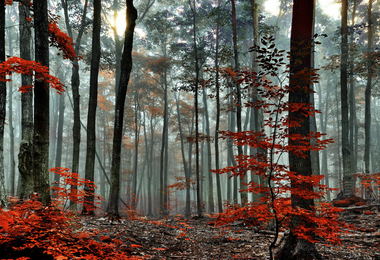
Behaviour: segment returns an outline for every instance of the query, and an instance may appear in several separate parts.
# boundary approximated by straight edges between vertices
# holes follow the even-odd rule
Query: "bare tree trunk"
[[[15,181],[16,177],[15,166],[14,145],[15,145],[14,138],[13,116],[13,82],[11,81],[9,82],[8,83],[8,89],[9,94],[8,103],[8,115],[9,113],[8,120],[9,129],[10,151],[10,168],[11,188],[11,192],[12,196],[16,196],[16,185]],[[12,37],[11,31],[12,30],[8,29],[8,42],[9,54],[12,58],[13,56],[13,46],[12,42],[13,38]],[[8,16],[10,20],[10,18],[9,9],[8,10]]]
[[[370,57],[372,50],[373,27],[372,24],[372,4],[373,0],[369,0],[368,11],[368,42],[367,53],[368,57],[367,66],[367,83],[365,91],[365,138],[364,153],[365,173],[370,174],[370,160],[371,136],[370,138],[371,132],[371,98],[372,78],[372,74],[373,74],[372,70],[373,62]]]
[[[33,92],[30,91],[25,93],[21,93],[22,118],[21,121],[21,136],[22,140],[20,144],[20,148],[18,158],[19,164],[18,166],[20,174],[21,184],[21,189],[20,196],[23,197],[28,196],[32,194],[34,185],[33,180],[32,164],[33,124]],[[31,60],[31,30],[26,18],[30,16],[30,9],[27,0],[23,0],[19,5],[19,18],[20,24],[19,28],[20,36],[20,57],[26,60]],[[32,85],[32,76],[21,74],[22,85]]]
[[[91,67],[90,76],[90,91],[87,120],[87,145],[85,169],[85,179],[90,181],[94,181],[95,158],[96,146],[96,115],[98,92],[98,79],[100,59],[100,42],[101,20],[101,0],[94,0],[94,13],[93,26],[92,49]],[[86,185],[84,189],[89,195],[87,195],[85,202],[83,205],[82,214],[90,215],[94,215],[94,190],[90,187]]]
[[[197,212],[199,217],[201,217],[202,213],[201,204],[201,196],[200,192],[201,186],[200,180],[199,159],[199,128],[198,123],[199,119],[198,106],[198,96],[199,74],[199,60],[197,50],[197,42],[196,35],[197,37],[196,22],[196,13],[197,15],[196,8],[196,1],[194,0],[192,4],[190,0],[189,0],[190,8],[192,9],[193,17],[193,40],[195,60],[195,74],[196,74],[194,87],[195,105],[195,132],[196,138],[195,136],[196,154],[196,171],[197,193]]]
[[[215,67],[216,73],[215,77],[216,99],[216,109],[217,109],[216,113],[215,140],[215,168],[218,169],[220,168],[219,155],[219,136],[220,114],[220,101],[219,70],[219,44],[220,22],[220,15],[218,15],[217,25],[216,32],[216,36],[215,42],[216,40],[215,51]],[[218,212],[221,213],[223,212],[222,196],[221,187],[220,175],[216,174],[217,195],[218,203]],[[221,4],[221,0],[218,0],[218,7],[220,8]]]
[[[35,80],[34,91],[34,124],[33,147],[33,165],[34,187],[34,191],[39,193],[40,198],[44,204],[48,205],[50,203],[49,180],[49,85],[42,80]],[[39,0],[37,1],[33,1],[34,11],[35,44],[35,56],[35,60],[44,66],[49,67],[49,32],[48,17],[47,0]]]
[[[350,150],[348,136],[349,123],[348,116],[348,101],[347,78],[347,64],[348,54],[347,31],[347,18],[348,0],[342,0],[342,7],[341,30],[341,35],[342,39],[341,48],[341,73],[340,77],[341,83],[341,98],[342,130],[342,146],[343,168],[343,197],[349,197],[353,196],[354,192],[354,180],[353,176],[351,172],[350,155]]]
[[[72,164],[71,171],[74,173],[79,173],[80,146],[81,138],[80,108],[80,101],[79,88],[80,84],[79,69],[79,65],[78,61],[74,60],[73,63],[71,79],[71,83],[73,99],[73,114],[74,112],[73,121],[73,149]],[[81,26],[77,38],[75,42],[75,53],[79,54],[81,46],[81,41],[84,31],[86,23],[85,21],[87,13],[88,0],[85,0],[82,18],[81,21]],[[70,24],[69,20],[67,0],[61,0],[62,5],[64,9],[65,22],[69,37],[73,38],[72,30]],[[71,192],[74,193],[76,192],[77,186],[72,184],[71,188]],[[72,204],[71,209],[75,211],[77,206],[71,201]]]
[[[6,111],[6,81],[0,81],[0,205],[3,207],[8,207],[7,194],[5,188],[4,161],[3,150],[4,152],[4,131]],[[0,62],[5,62],[5,5],[4,7],[5,1],[1,1],[0,6]]]
[[[127,0],[127,12],[126,10],[127,27],[125,33],[124,48],[121,63],[121,71],[119,89],[116,95],[116,103],[115,116],[114,131],[111,174],[110,197],[110,204],[108,213],[112,216],[119,217],[118,207],[120,184],[119,180],[120,174],[120,158],[123,130],[124,109],[126,96],[130,75],[132,68],[132,58],[133,38],[137,15],[137,11],[133,4],[133,0]]]

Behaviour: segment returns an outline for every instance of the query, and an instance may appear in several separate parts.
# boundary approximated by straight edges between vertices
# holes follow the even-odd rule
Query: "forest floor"
[[[208,216],[197,219],[185,220],[180,217],[174,217],[163,220],[158,220],[139,218],[132,220],[122,219],[118,221],[111,222],[106,218],[101,217],[89,218],[82,218],[83,227],[87,230],[94,231],[94,240],[106,242],[117,238],[123,242],[120,250],[128,252],[133,255],[146,259],[269,259],[268,247],[274,236],[274,232],[264,230],[260,231],[245,226],[241,223],[233,223],[228,227],[218,227],[210,224],[211,220]],[[355,259],[359,260],[374,259],[380,259],[380,215],[378,210],[372,212],[368,211],[346,212],[340,217],[345,221],[356,226],[356,230],[349,234],[341,234],[342,245],[328,246],[321,242],[316,245],[324,259]],[[284,242],[284,234],[281,235],[277,248]]]

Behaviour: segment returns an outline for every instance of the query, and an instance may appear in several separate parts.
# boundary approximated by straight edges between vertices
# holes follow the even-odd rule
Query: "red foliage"
[[[221,214],[215,215],[215,223],[223,225],[239,220],[251,225],[259,225],[262,229],[273,222],[277,234],[280,230],[289,228],[292,217],[296,216],[300,221],[296,229],[292,228],[292,232],[300,238],[314,243],[320,238],[333,244],[340,243],[339,232],[344,232],[349,226],[339,220],[338,213],[342,210],[327,203],[320,202],[314,207],[310,209],[295,207],[291,202],[290,194],[299,199],[322,201],[327,191],[333,190],[319,183],[324,176],[306,176],[290,171],[288,165],[279,163],[282,155],[289,153],[305,158],[311,150],[323,150],[333,139],[321,139],[324,134],[312,132],[306,135],[291,134],[289,128],[301,126],[302,118],[313,116],[317,112],[311,104],[290,103],[287,98],[288,94],[293,91],[290,87],[281,82],[277,86],[269,80],[270,76],[280,78],[277,68],[283,65],[283,51],[278,51],[270,38],[268,46],[254,48],[259,53],[258,60],[261,71],[256,73],[250,69],[237,71],[233,71],[229,68],[220,69],[220,74],[225,76],[226,81],[236,80],[243,90],[249,93],[256,92],[258,102],[247,102],[244,106],[262,110],[264,114],[264,126],[270,130],[258,132],[251,131],[235,132],[227,131],[221,132],[222,138],[234,140],[235,145],[247,145],[254,148],[260,148],[266,152],[253,155],[239,155],[235,157],[236,165],[213,171],[218,174],[232,173],[231,177],[243,177],[247,174],[259,175],[260,183],[250,182],[239,191],[259,194],[260,198],[257,202],[247,203],[240,205],[227,205],[227,209]],[[310,84],[319,78],[315,70],[301,72],[299,81]],[[289,112],[296,113],[303,116],[290,117]],[[311,139],[316,140],[316,144],[311,144]],[[292,140],[292,146],[287,140]],[[277,236],[272,244],[275,244]],[[284,71],[288,74],[289,70]]]
[[[48,84],[53,88],[56,89],[59,94],[65,91],[65,86],[61,83],[60,79],[53,76],[49,74],[49,70],[46,66],[42,66],[39,62],[25,60],[21,58],[17,57],[11,57],[5,61],[0,64],[0,81],[10,81],[10,79],[6,79],[5,76],[14,73],[29,75],[33,75],[36,80],[42,80]],[[19,87],[19,91],[23,92],[23,93],[28,91],[34,87],[30,85]]]
[[[77,55],[74,50],[73,46],[73,42],[71,38],[65,33],[60,30],[57,24],[57,18],[52,19],[51,17],[49,24],[49,36],[50,46],[55,47],[60,50],[63,54],[63,58],[65,59],[69,59],[72,61],[82,59],[82,57],[78,56]]]
[[[97,242],[91,238],[91,233],[86,231],[77,231],[81,228],[77,218],[71,214],[65,214],[59,209],[53,206],[46,206],[34,198],[23,201],[16,201],[8,210],[0,209],[0,249],[2,258],[23,259],[101,259],[142,259],[136,257],[130,256],[128,252],[121,252],[119,244],[113,240],[107,243]]]
[[[91,193],[92,194],[88,194],[88,192],[82,189],[73,189],[72,186],[81,187],[85,186],[90,187],[90,190],[94,190],[94,188],[97,188],[93,181],[90,181],[79,177],[79,174],[73,173],[67,168],[59,167],[56,167],[49,170],[56,174],[60,175],[60,182],[58,186],[57,183],[53,183],[51,190],[53,191],[53,195],[55,196],[54,201],[56,205],[61,207],[65,210],[65,205],[67,205],[70,199],[71,203],[78,204],[86,203],[86,197],[90,196],[94,196],[99,201],[103,200],[99,195]],[[101,209],[93,204],[88,204],[87,207],[90,210]],[[97,204],[101,204],[98,201]]]

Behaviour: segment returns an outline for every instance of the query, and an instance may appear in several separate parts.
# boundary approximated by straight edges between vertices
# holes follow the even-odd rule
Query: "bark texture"
[[[291,35],[291,49],[290,72],[290,85],[289,104],[310,104],[310,81],[309,77],[306,73],[311,70],[311,44],[313,32],[314,0],[294,0],[293,11]],[[276,259],[287,260],[310,259],[322,259],[317,251],[314,244],[296,236],[293,230],[301,224],[308,226],[312,224],[307,222],[296,216],[291,216],[290,233],[286,240],[284,245],[277,254]],[[310,176],[312,173],[312,168],[310,155],[310,151],[306,151],[306,157],[302,157],[289,153],[289,160],[290,170],[301,176]],[[294,119],[296,118],[302,120],[301,125],[296,127],[289,127],[289,135],[299,134],[306,137],[310,132],[310,118],[299,113],[299,111],[291,111],[288,116]],[[291,202],[293,207],[298,207],[310,210],[314,204],[313,199],[307,199],[297,196],[297,194],[291,193]],[[313,188],[311,185],[291,183],[292,187],[304,189],[312,192]],[[297,140],[293,140],[289,137],[289,145],[300,145]],[[302,187],[297,187],[297,185],[302,185]]]
[[[33,147],[33,167],[34,187],[34,191],[38,193],[42,202],[46,205],[50,203],[49,180],[49,85],[42,79],[36,79],[34,87],[34,124]],[[48,17],[47,0],[40,0],[36,1],[33,1],[34,11],[35,44],[35,56],[35,61],[40,63],[44,66],[49,67],[49,32]]]

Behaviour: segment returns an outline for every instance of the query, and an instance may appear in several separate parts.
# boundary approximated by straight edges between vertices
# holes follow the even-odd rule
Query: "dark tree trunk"
[[[341,30],[341,35],[342,39],[341,48],[341,73],[340,77],[341,83],[341,95],[342,135],[342,147],[343,169],[343,197],[349,197],[353,196],[354,192],[354,179],[351,171],[350,152],[350,148],[348,136],[349,125],[348,114],[348,98],[347,77],[348,51],[347,26],[348,0],[342,0],[342,7]]]
[[[73,99],[73,114],[74,112],[73,121],[73,149],[72,164],[71,171],[74,173],[78,173],[79,171],[80,149],[81,135],[80,110],[80,99],[79,90],[80,82],[79,69],[79,65],[78,61],[74,60],[73,63],[71,79],[71,83]],[[81,26],[76,39],[75,44],[75,52],[79,55],[81,45],[81,41],[84,31],[86,23],[85,20],[87,13],[88,0],[86,0],[84,4],[83,14],[81,21]],[[69,37],[73,37],[72,31],[69,20],[67,0],[61,0],[62,5],[64,9],[65,22]],[[71,192],[76,193],[77,185],[71,185]],[[71,209],[74,210],[76,209],[76,205],[71,201],[72,205]]]
[[[293,6],[293,11],[291,35],[291,49],[290,72],[290,85],[289,104],[310,104],[310,92],[303,90],[312,88],[308,80],[301,71],[310,71],[311,67],[311,43],[313,32],[314,0],[295,0]],[[308,226],[313,223],[306,223],[297,216],[291,216],[290,233],[283,246],[278,253],[276,259],[288,260],[305,259],[322,259],[317,251],[314,244],[298,237],[294,233],[294,229],[301,224]],[[307,151],[304,158],[289,152],[289,160],[290,170],[301,176],[311,176],[312,170],[310,151]],[[298,118],[302,121],[300,126],[296,127],[289,127],[289,135],[299,134],[307,137],[310,133],[310,117],[304,116],[297,111],[289,111],[289,118]],[[302,198],[293,193],[291,195],[291,202],[293,207],[298,207],[311,210],[314,205],[313,199],[308,199]],[[314,188],[310,185],[302,184],[302,188],[312,192]],[[289,138],[289,145],[300,145],[297,141]],[[295,187],[300,184],[291,183],[291,187]],[[298,60],[302,60],[301,64]]]
[[[42,80],[36,79],[34,87],[34,124],[33,147],[33,165],[34,187],[34,191],[39,193],[40,198],[45,205],[49,204],[51,199],[50,194],[48,190],[49,186],[49,85]],[[49,30],[48,17],[47,0],[39,0],[37,1],[33,1],[34,11],[35,44],[35,56],[35,60],[44,66],[49,67]]]
[[[96,148],[96,115],[98,92],[98,79],[100,59],[100,42],[101,20],[101,0],[94,0],[94,13],[93,26],[92,49],[91,67],[90,76],[90,91],[88,111],[87,122],[87,150],[86,154],[85,175],[85,179],[90,181],[94,181],[95,154]],[[87,196],[82,210],[82,214],[94,215],[94,190],[90,187],[86,185],[84,189],[89,195]]]
[[[136,19],[137,19],[137,11],[133,4],[133,0],[127,0],[127,12],[126,10],[127,27],[125,33],[124,48],[121,63],[121,70],[119,88],[116,97],[115,115],[112,160],[111,171],[110,202],[108,213],[112,216],[117,217],[119,216],[118,206],[120,185],[119,178],[120,180],[120,157],[123,131],[124,108],[130,75],[132,68],[132,59],[133,37]]]
[[[373,65],[373,61],[370,57],[372,50],[372,33],[373,29],[372,22],[372,1],[374,0],[369,0],[368,11],[368,45],[367,52],[368,56],[367,67],[367,83],[365,91],[365,136],[364,155],[365,173],[370,174],[370,159],[371,137],[370,139],[371,131],[371,98],[372,78],[373,74],[372,69]]]
[[[18,166],[21,180],[21,189],[20,196],[23,197],[28,196],[32,194],[34,185],[33,183],[32,160],[32,155],[33,147],[32,149],[33,135],[33,92],[30,91],[25,93],[21,93],[22,118],[21,121],[21,138],[20,149],[18,157],[19,162]],[[31,29],[26,18],[30,16],[28,1],[24,0],[19,4],[19,15],[20,49],[20,57],[26,60],[31,60],[31,52],[30,48],[31,42]],[[32,85],[32,75],[21,75],[22,85]]]
[[[6,81],[0,81],[0,204],[3,208],[8,206],[7,195],[5,188],[4,162],[4,158],[3,154],[4,148],[4,131],[6,111]],[[0,62],[5,62],[5,5],[4,7],[5,1],[1,1],[0,6]]]

